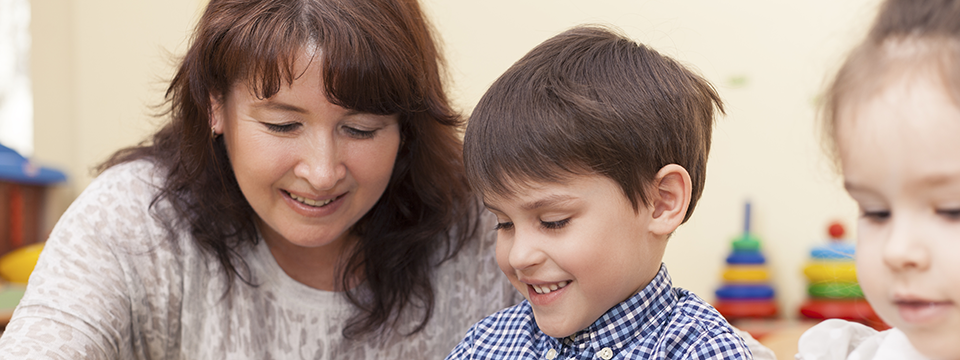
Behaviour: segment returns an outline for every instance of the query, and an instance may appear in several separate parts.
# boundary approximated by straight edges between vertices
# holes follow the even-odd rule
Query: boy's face
[[[960,358],[960,277],[960,110],[946,95],[942,86],[921,78],[910,81],[897,81],[870,99],[847,108],[840,118],[838,140],[846,188],[861,210],[858,232],[857,264],[859,282],[868,300],[884,321],[904,332],[918,350],[932,358]]]
[[[485,204],[498,218],[498,235],[496,253],[498,264],[517,290],[531,303],[538,326],[543,332],[554,337],[565,337],[589,326],[609,309],[644,288],[659,270],[666,241],[652,235],[648,229],[651,219],[650,209],[642,207],[636,213],[618,184],[606,177],[597,175],[574,175],[562,183],[535,184],[518,186],[510,197],[486,197]]]

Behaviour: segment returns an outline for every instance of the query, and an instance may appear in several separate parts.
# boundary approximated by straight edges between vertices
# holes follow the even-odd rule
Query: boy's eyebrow
[[[529,211],[550,205],[568,201],[575,199],[575,197],[568,195],[552,194],[543,198],[530,202],[519,205],[522,210]],[[483,204],[488,210],[502,212],[501,210],[491,205],[484,200]]]
[[[548,205],[552,205],[557,203],[564,202],[574,199],[574,196],[556,194],[552,194],[545,197],[532,202],[526,203],[521,205],[521,209],[528,211],[537,209]]]

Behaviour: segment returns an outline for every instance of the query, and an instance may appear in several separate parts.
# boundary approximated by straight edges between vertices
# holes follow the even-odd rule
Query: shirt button
[[[556,358],[557,356],[557,351],[554,349],[549,349],[547,353],[546,354],[546,359],[548,360],[552,360]]]
[[[606,347],[602,349],[597,353],[597,356],[604,360],[610,360],[613,356],[613,351],[608,347]]]

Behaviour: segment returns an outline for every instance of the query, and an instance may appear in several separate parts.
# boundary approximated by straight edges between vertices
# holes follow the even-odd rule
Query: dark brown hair
[[[165,200],[170,202],[201,248],[217,258],[232,281],[235,275],[246,282],[244,266],[235,249],[244,244],[255,244],[259,236],[252,220],[256,215],[240,191],[229,162],[222,138],[212,139],[209,121],[212,96],[225,96],[236,82],[247,81],[259,97],[268,98],[300,75],[293,72],[296,55],[306,47],[317,46],[327,98],[335,104],[363,112],[398,115],[403,139],[388,188],[376,204],[351,230],[361,238],[338,275],[338,282],[344,289],[356,286],[355,274],[362,274],[365,292],[344,293],[358,311],[343,329],[349,339],[394,328],[404,311],[418,311],[421,322],[411,332],[421,331],[431,317],[435,297],[431,274],[435,266],[455,255],[476,230],[476,202],[463,175],[459,134],[463,119],[449,107],[440,76],[441,56],[431,34],[431,30],[416,0],[211,0],[197,26],[190,47],[166,93],[170,121],[146,143],[120,151],[99,167],[100,171],[115,164],[138,159],[149,159],[168,171],[166,183],[154,202]]]
[[[869,98],[894,81],[910,76],[932,76],[941,81],[945,91],[950,95],[956,104],[960,107],[960,0],[888,0],[883,3],[865,39],[853,49],[828,86],[821,111],[823,139],[824,148],[834,161],[834,165],[839,166],[839,152],[836,133],[839,118],[849,106]],[[911,49],[906,52],[904,45]]]
[[[518,184],[537,181],[556,182],[571,174],[596,173],[610,178],[617,182],[636,210],[648,204],[646,192],[657,172],[665,165],[678,164],[688,171],[693,182],[691,202],[684,221],[691,215],[703,189],[715,109],[722,111],[722,104],[716,92],[708,82],[675,61],[610,30],[594,26],[582,26],[568,30],[538,45],[512,66],[490,87],[472,113],[464,139],[464,158],[470,183],[482,194],[507,195]]]

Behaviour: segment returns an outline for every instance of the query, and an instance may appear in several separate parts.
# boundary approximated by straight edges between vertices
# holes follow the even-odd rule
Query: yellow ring
[[[730,282],[751,283],[766,282],[769,278],[769,274],[765,266],[730,266],[723,272],[723,280]]]
[[[810,282],[856,282],[857,280],[855,263],[851,261],[843,261],[825,262],[813,262],[804,268],[804,273]]]

